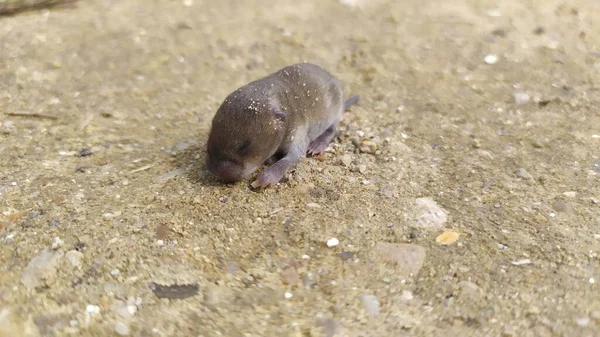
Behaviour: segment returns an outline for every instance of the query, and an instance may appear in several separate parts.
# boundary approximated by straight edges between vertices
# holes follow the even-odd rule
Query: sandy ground
[[[0,336],[372,336],[600,336],[599,252],[600,248],[600,33],[598,1],[439,1],[425,0],[329,1],[90,0],[69,7],[0,17]],[[240,85],[300,60],[325,66],[345,83],[347,95],[359,93],[363,99],[346,114],[339,138],[323,156],[303,160],[279,186],[258,192],[249,189],[249,181],[225,187],[204,170],[204,147],[211,117],[225,96]],[[334,237],[340,244],[327,247]]]

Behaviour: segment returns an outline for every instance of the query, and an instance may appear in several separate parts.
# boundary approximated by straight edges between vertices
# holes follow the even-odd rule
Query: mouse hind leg
[[[337,123],[334,123],[329,127],[320,135],[309,144],[308,148],[307,153],[312,156],[316,155],[324,151],[329,145],[333,139],[336,135],[337,131]]]

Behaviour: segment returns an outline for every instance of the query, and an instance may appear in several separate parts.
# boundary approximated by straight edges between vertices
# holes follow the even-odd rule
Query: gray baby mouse
[[[336,134],[338,124],[348,107],[358,102],[359,96],[353,96],[344,103],[342,83],[320,66],[309,63],[300,63],[285,67],[263,78],[250,82],[228,95],[217,111],[213,119],[207,145],[208,156],[206,164],[209,171],[228,183],[239,181],[247,177],[264,164],[271,164],[261,171],[251,186],[256,188],[278,183],[287,171],[308,154],[315,155],[325,150]]]

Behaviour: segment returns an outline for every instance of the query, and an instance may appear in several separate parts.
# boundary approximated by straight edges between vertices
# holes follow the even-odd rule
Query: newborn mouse
[[[309,63],[300,63],[285,67],[263,78],[250,82],[228,95],[217,111],[213,119],[207,145],[208,156],[206,164],[209,171],[227,182],[236,182],[247,177],[264,164],[271,164],[262,170],[251,186],[256,188],[278,183],[287,171],[308,154],[315,155],[324,151],[336,135],[338,123],[349,106],[358,102],[359,96],[353,96],[344,103],[342,83],[320,66]]]

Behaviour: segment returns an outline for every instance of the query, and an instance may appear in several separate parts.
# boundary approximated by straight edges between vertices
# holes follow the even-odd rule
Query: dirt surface
[[[235,1],[126,1],[92,0],[61,9],[29,12],[0,19],[0,336],[209,336],[600,336],[599,252],[600,248],[600,33],[598,1],[390,1]],[[247,182],[226,186],[210,177],[204,167],[204,147],[211,118],[224,97],[239,86],[289,64],[306,60],[320,64],[345,82],[347,95],[361,93],[361,102],[346,114],[339,138],[323,156],[303,160],[280,185],[256,193]]]

